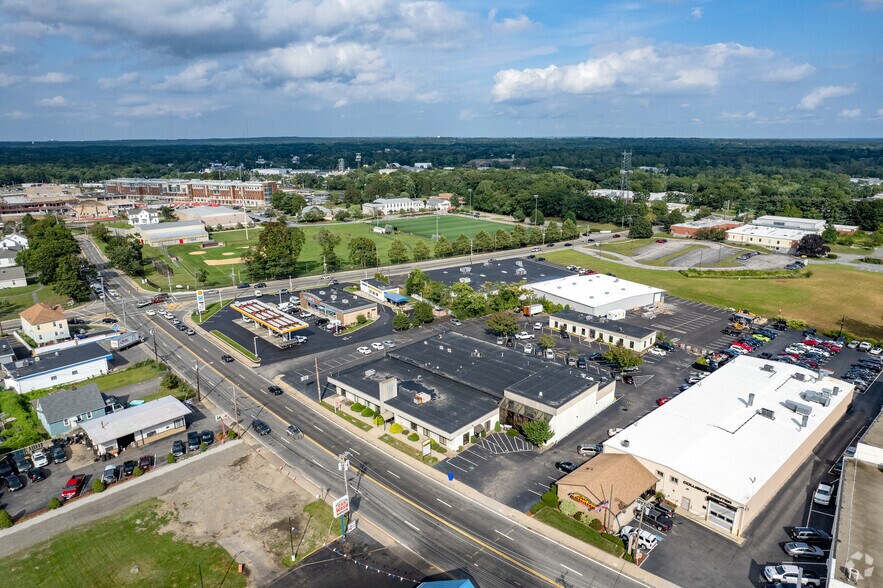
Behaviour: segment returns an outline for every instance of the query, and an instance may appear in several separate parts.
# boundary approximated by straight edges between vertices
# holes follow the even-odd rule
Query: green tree
[[[242,256],[248,274],[254,279],[263,279],[271,277],[296,275],[297,271],[297,261],[306,239],[302,230],[274,221],[267,224],[260,234],[258,243]]]
[[[531,224],[539,226],[545,223],[545,218],[543,212],[537,209],[536,211],[531,213]]]
[[[423,323],[431,323],[434,319],[433,308],[428,302],[419,301],[413,305],[413,313],[412,317],[414,322]]]
[[[516,222],[520,223],[524,221],[526,217],[525,213],[519,207],[512,212],[512,217]]]
[[[450,302],[450,289],[444,284],[440,282],[433,282],[431,281],[425,285],[423,291],[423,297],[440,306],[449,306]]]
[[[554,435],[554,431],[550,427],[548,421],[542,419],[540,420],[524,422],[521,426],[522,432],[526,439],[537,446],[541,446],[548,442]]]
[[[433,255],[429,247],[423,240],[417,242],[414,246],[413,251],[413,255],[414,261],[420,261],[428,259]]]
[[[12,518],[6,509],[0,509],[0,528],[8,528],[13,526],[14,522]]]
[[[556,345],[555,339],[549,334],[541,335],[538,341],[538,345],[545,349],[554,349]]]
[[[629,237],[638,239],[649,238],[653,236],[653,230],[650,221],[644,216],[639,216],[633,220],[629,233]]]
[[[538,227],[533,227],[529,233],[529,244],[537,245],[543,242],[544,236],[542,230]]]
[[[571,240],[577,238],[579,235],[579,230],[575,221],[569,218],[563,222],[561,232],[561,238],[565,240]]]
[[[26,274],[30,276],[36,276],[40,283],[47,285],[54,283],[59,260],[69,255],[76,255],[80,253],[80,248],[70,231],[52,215],[32,224],[28,230],[29,247],[16,255],[16,262],[24,268]]]
[[[875,248],[880,247],[883,243],[883,227],[880,227],[870,236],[869,243],[871,247]]]
[[[336,253],[336,248],[341,241],[341,237],[336,233],[322,227],[315,235],[314,239],[321,249],[325,264],[329,271],[335,271],[339,266],[339,259]]]
[[[485,324],[488,330],[501,335],[508,336],[521,331],[516,316],[510,312],[501,311],[492,314],[486,319]]]
[[[668,214],[668,208],[666,202],[658,200],[651,203],[650,208],[651,213],[655,221],[660,223],[664,223]]]
[[[489,309],[487,299],[484,294],[475,292],[474,289],[467,284],[461,283],[455,283],[451,289],[453,294],[451,304],[451,309],[455,317],[462,319],[467,319],[485,315]]]
[[[25,235],[29,237],[32,237],[31,231],[32,227],[38,222],[30,213],[26,213],[21,221],[22,229]]]
[[[394,317],[392,323],[393,329],[397,331],[401,331],[409,329],[411,326],[411,322],[408,315],[402,312],[398,312]]]
[[[409,275],[405,283],[405,292],[407,295],[422,294],[425,286],[431,281],[426,274],[420,269],[414,269]]]
[[[58,266],[55,273],[55,282],[53,282],[53,288],[57,293],[67,297],[77,302],[84,302],[89,300],[90,296],[90,289],[83,279],[80,273],[81,258],[75,255],[68,255],[58,261]]]
[[[560,240],[562,235],[560,226],[555,222],[550,222],[546,228],[545,235],[545,240],[547,243],[552,242],[556,242]]]
[[[341,222],[346,220],[351,216],[349,210],[345,209],[338,209],[334,214],[334,219]]]
[[[390,246],[388,254],[389,260],[391,264],[398,264],[407,263],[409,260],[409,251],[405,244],[400,239],[394,239]]]
[[[208,272],[203,268],[199,268],[194,272],[194,277],[197,283],[201,284],[205,284],[208,277]]]
[[[525,246],[530,242],[530,238],[526,229],[522,225],[517,225],[512,230],[510,234],[510,240],[512,247],[516,248]]]
[[[471,243],[468,237],[464,234],[460,234],[456,240],[453,244],[453,250],[455,255],[465,255],[470,253],[471,247]]]
[[[481,252],[492,251],[494,247],[493,239],[486,231],[482,230],[475,235],[474,242],[474,249]]]
[[[675,209],[668,213],[664,223],[666,231],[670,230],[671,225],[678,224],[685,222],[685,218],[682,212],[678,209]]]
[[[365,237],[356,237],[349,242],[348,246],[350,263],[358,267],[371,267],[379,265],[376,245],[373,240]]]
[[[503,229],[498,229],[495,234],[494,239],[494,249],[499,250],[508,249],[511,245],[509,235],[509,233]]]
[[[781,216],[797,218],[803,217],[803,213],[800,208],[791,203],[789,203],[784,206],[781,213]]]
[[[797,250],[797,255],[804,255],[808,257],[823,257],[830,251],[829,247],[825,245],[821,236],[814,234],[807,234],[802,237],[798,243]]]
[[[721,242],[725,240],[726,234],[723,229],[711,227],[704,227],[696,231],[696,238],[700,240],[706,240],[710,241]]]
[[[442,258],[447,257],[453,254],[454,249],[452,244],[445,236],[441,236],[437,241],[434,247],[434,254],[436,258]]]
[[[829,244],[837,241],[839,235],[833,223],[832,222],[828,222],[821,236],[824,242]]]
[[[611,347],[604,355],[607,360],[618,365],[621,369],[623,368],[638,367],[643,364],[643,359],[639,354],[632,350],[621,346]]]
[[[107,244],[106,253],[110,264],[130,276],[143,276],[144,272],[143,267],[143,260],[142,253],[143,245],[139,242],[132,239],[120,237],[111,237]]]
[[[174,210],[170,207],[165,205],[160,207],[159,214],[162,220],[171,221],[175,220]]]
[[[109,229],[103,224],[99,223],[95,223],[90,227],[89,232],[90,236],[96,241],[105,242],[110,234]]]

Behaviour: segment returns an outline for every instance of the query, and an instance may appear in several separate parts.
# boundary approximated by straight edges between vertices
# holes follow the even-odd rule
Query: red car
[[[833,353],[838,353],[842,351],[842,347],[836,344],[828,342],[820,344],[820,346],[821,346]]]
[[[806,339],[802,340],[803,344],[811,346],[815,346],[819,344],[819,341],[818,341],[814,339]]]
[[[783,356],[790,357],[796,360],[797,360],[801,359],[799,355],[795,353],[785,352],[783,352],[779,354],[779,356]]]
[[[621,236],[621,234],[615,234],[614,233],[613,238],[620,238]]]
[[[667,239],[657,239],[656,242],[662,244],[667,243]]]
[[[67,482],[61,493],[61,498],[64,500],[68,500],[76,497],[82,490],[85,480],[85,475],[73,475]]]
[[[657,406],[661,406],[665,404],[671,400],[671,397],[662,397],[656,400],[656,402]]]
[[[747,351],[752,351],[753,347],[745,342],[732,342],[731,347],[735,346],[746,350]]]

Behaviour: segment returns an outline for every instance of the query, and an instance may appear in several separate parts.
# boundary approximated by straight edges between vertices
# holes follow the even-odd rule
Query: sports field
[[[883,340],[883,323],[879,320],[883,313],[883,274],[861,271],[843,265],[825,264],[811,264],[812,276],[806,279],[760,279],[688,278],[676,271],[649,270],[598,259],[575,251],[559,251],[545,254],[549,261],[565,265],[572,264],[606,273],[611,272],[621,278],[665,289],[669,294],[722,307],[745,308],[766,316],[782,316],[802,320],[819,329],[839,329],[841,316],[845,316],[844,329],[859,336]]]
[[[436,224],[438,220],[438,232],[453,242],[461,233],[472,239],[478,232],[483,230],[491,235],[502,228],[508,232],[512,229],[513,225],[483,220],[457,215],[437,216],[433,215],[415,219],[395,220],[386,223],[380,222],[381,227],[389,224],[396,228],[400,235],[411,235],[432,239],[436,233]]]

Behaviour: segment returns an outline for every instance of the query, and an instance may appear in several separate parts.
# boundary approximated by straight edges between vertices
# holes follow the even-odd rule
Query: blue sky
[[[484,1],[302,0],[0,0],[0,140],[68,140],[288,136],[643,136],[823,138],[883,137],[883,0],[751,0],[515,1],[498,4]]]

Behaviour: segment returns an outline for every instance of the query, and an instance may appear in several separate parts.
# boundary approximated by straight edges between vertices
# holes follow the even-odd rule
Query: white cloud
[[[772,82],[795,82],[803,79],[815,72],[815,67],[807,63],[796,65],[789,65],[775,69],[768,69],[761,77],[762,80]]]
[[[7,44],[0,44],[0,55],[9,55],[15,53],[16,49],[12,46]]]
[[[320,80],[331,79],[342,81],[356,81],[363,83],[375,78],[388,66],[380,51],[366,45],[351,43],[320,45],[310,43],[269,50],[263,55],[252,60],[248,67],[252,72],[266,82],[285,84],[296,81],[314,79]]]
[[[696,19],[700,19],[703,15],[703,9],[700,7],[695,7],[691,12],[691,16]]]
[[[817,108],[824,102],[829,99],[850,95],[856,91],[855,87],[830,85],[817,87],[810,91],[798,104],[798,108],[805,110],[813,110]]]
[[[133,83],[139,80],[140,76],[137,72],[128,72],[114,78],[101,78],[96,81],[99,88],[106,90],[114,89],[124,87]]]
[[[200,91],[211,85],[211,76],[218,67],[218,62],[211,60],[201,60],[190,65],[180,72],[174,75],[166,76],[163,82],[156,85],[156,89],[165,90],[191,92]]]
[[[545,68],[533,68],[521,70],[501,70],[495,76],[492,94],[495,101],[537,98],[555,94],[593,94],[606,92],[618,87],[635,94],[714,90],[720,83],[720,76],[736,63],[750,61],[769,61],[774,55],[771,51],[735,44],[721,43],[703,46],[661,46],[645,45],[619,52],[610,52],[574,65],[557,66],[553,64]]]
[[[21,80],[19,77],[10,75],[0,72],[0,88],[7,87]]]
[[[69,103],[63,96],[57,95],[57,96],[42,99],[37,102],[38,105],[43,107],[56,108],[65,106]]]
[[[41,76],[37,76],[30,78],[30,81],[34,83],[49,84],[59,84],[71,82],[75,79],[73,76],[60,72],[49,72]]]
[[[157,99],[139,94],[129,94],[121,97],[117,102],[114,114],[121,117],[132,118],[173,117],[183,119],[189,119],[200,118],[206,113],[220,109],[222,106],[216,102],[203,98],[184,97],[162,98]]]
[[[489,10],[488,17],[492,30],[499,33],[516,33],[542,26],[533,21],[527,16],[523,14],[519,14],[513,17],[508,17],[498,21],[496,19],[497,11],[496,8]]]
[[[19,110],[9,112],[5,113],[5,117],[11,120],[23,120],[30,119],[32,115]]]
[[[757,116],[756,111],[751,111],[746,113],[723,111],[720,116],[725,120],[732,121],[752,121],[756,120]]]
[[[859,108],[855,108],[853,109],[844,109],[839,112],[838,116],[842,118],[853,119],[861,117],[862,110]]]

